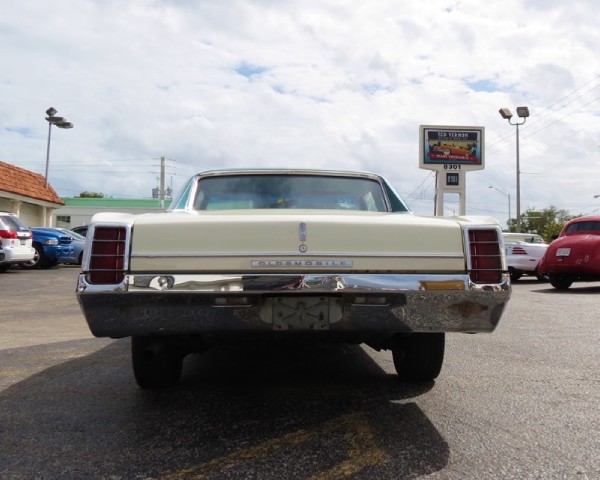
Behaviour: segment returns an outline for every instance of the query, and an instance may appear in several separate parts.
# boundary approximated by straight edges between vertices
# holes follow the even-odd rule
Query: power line
[[[558,113],[572,104],[600,87],[600,83],[596,84],[568,102],[563,104],[560,108],[552,111],[552,107],[559,104],[568,98],[583,90],[591,84],[600,79],[599,75],[578,88],[570,92],[552,103],[530,118],[530,123],[521,128],[526,135],[524,138],[528,138],[548,128],[558,122],[600,99],[600,97],[597,97],[555,120],[549,122],[539,127],[534,132],[525,133],[546,118]],[[487,142],[486,148],[491,149],[491,151],[499,150],[505,148],[514,144],[514,141],[498,146],[502,141],[512,136],[512,132],[508,130],[495,139]]]

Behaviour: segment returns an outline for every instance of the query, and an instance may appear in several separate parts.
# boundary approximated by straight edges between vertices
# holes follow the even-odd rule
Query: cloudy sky
[[[600,212],[600,155],[600,3],[596,0],[430,0],[361,1],[357,0],[72,0],[24,0],[3,4],[0,29],[0,160],[44,174],[48,128],[44,111],[51,106],[76,126],[71,130],[52,129],[49,181],[61,196],[75,196],[86,190],[117,197],[148,197],[158,184],[160,156],[166,157],[166,180],[176,191],[190,175],[206,169],[257,166],[312,167],[375,171],[387,177],[416,213],[433,214],[436,174],[419,168],[419,125],[485,126],[485,170],[467,173],[466,213],[489,214],[506,223],[510,195],[512,216],[516,208],[516,129],[498,114],[499,107],[529,106],[531,116],[520,129],[521,210],[557,206],[574,214]],[[449,197],[445,205],[446,214],[458,213],[457,197]]]

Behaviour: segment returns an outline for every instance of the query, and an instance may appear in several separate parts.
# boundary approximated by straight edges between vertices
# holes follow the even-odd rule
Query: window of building
[[[69,216],[57,216],[56,219],[56,227],[61,228],[70,228],[71,224],[71,217]]]

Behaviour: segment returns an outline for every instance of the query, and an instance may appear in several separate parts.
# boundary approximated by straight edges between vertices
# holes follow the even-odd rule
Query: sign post
[[[465,172],[484,169],[484,127],[420,125],[419,146],[420,168],[436,171],[436,190],[434,215],[443,216],[444,210],[444,193],[450,193],[458,194],[460,199],[459,206],[459,215],[465,215],[466,178]]]

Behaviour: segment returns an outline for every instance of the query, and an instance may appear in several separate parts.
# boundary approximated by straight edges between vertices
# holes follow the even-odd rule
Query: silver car
[[[31,261],[35,255],[35,251],[32,247],[32,234],[29,228],[14,213],[4,212],[0,212],[0,251],[3,253],[0,256],[0,272],[7,271],[12,265],[25,263]]]

